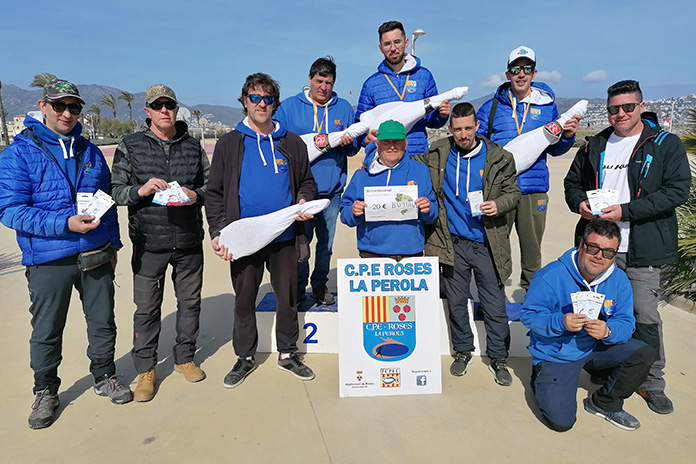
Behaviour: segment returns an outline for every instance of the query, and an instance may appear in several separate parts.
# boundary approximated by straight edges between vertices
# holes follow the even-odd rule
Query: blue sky
[[[219,104],[239,106],[236,100],[246,76],[254,72],[267,72],[280,82],[282,99],[296,93],[306,84],[309,65],[319,56],[332,55],[339,66],[335,91],[355,105],[363,82],[383,58],[378,49],[377,27],[386,20],[401,20],[408,33],[422,27],[428,34],[418,39],[416,54],[434,75],[440,91],[463,85],[469,86],[471,100],[491,93],[502,79],[508,53],[520,44],[532,47],[537,53],[539,80],[548,83],[561,98],[604,97],[606,88],[616,81],[629,78],[640,80],[646,100],[696,93],[694,35],[696,4],[693,0],[633,1],[496,1],[331,1],[241,1],[121,0],[117,2],[74,0],[70,2],[7,0],[0,9],[0,36],[3,42],[0,63],[0,81],[27,88],[36,73],[49,72],[79,84],[102,84],[133,92],[141,92],[150,84],[162,82],[172,87],[185,104]]]

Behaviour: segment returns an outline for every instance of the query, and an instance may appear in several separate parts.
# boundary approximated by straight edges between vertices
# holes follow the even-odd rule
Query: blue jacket
[[[84,234],[73,232],[68,229],[68,218],[77,214],[76,192],[95,193],[98,189],[110,193],[110,173],[104,157],[98,148],[80,136],[82,126],[78,123],[71,135],[75,138],[74,149],[78,170],[75,190],[45,143],[36,135],[49,136],[44,129],[37,126],[44,124],[28,115],[25,120],[26,129],[0,155],[0,223],[16,231],[17,241],[22,252],[22,264],[27,266],[41,264],[97,248],[109,241],[117,249],[122,247],[117,221],[116,208],[112,208],[102,217],[100,225],[95,229]]]
[[[310,133],[326,133],[343,131],[354,122],[354,110],[348,101],[337,97],[334,91],[327,107],[317,105],[317,114],[315,119],[314,106],[309,98],[309,87],[305,87],[302,92],[283,101],[274,116],[286,129],[299,135],[304,135]],[[352,145],[335,148],[319,157],[310,165],[317,187],[317,192],[320,197],[329,197],[342,192],[347,182],[347,162],[346,157],[354,156],[359,150],[359,145],[356,139]]]
[[[635,319],[633,313],[633,297],[630,283],[625,273],[614,265],[590,284],[584,280],[577,268],[577,249],[573,248],[564,253],[558,260],[547,265],[534,275],[520,313],[521,322],[529,329],[530,343],[528,347],[535,363],[548,361],[559,363],[568,363],[582,359],[592,352],[599,341],[592,337],[583,329],[578,332],[567,331],[563,322],[564,314],[573,312],[571,293],[591,290],[605,295],[604,305],[599,318],[605,321],[612,335],[600,341],[608,345],[625,343],[633,334],[635,327]]]
[[[423,164],[404,155],[402,161],[393,168],[385,168],[377,173],[372,173],[364,167],[355,172],[341,200],[340,215],[341,221],[350,227],[357,227],[358,250],[366,251],[384,255],[408,255],[421,253],[425,245],[424,224],[432,224],[438,216],[438,204],[432,186],[428,168]],[[364,200],[364,186],[388,186],[391,185],[418,185],[418,197],[427,197],[430,202],[430,211],[426,214],[419,212],[417,220],[397,221],[365,222],[365,215],[355,216],[352,211],[352,205],[357,200]],[[375,151],[375,143],[368,145],[368,151]]]
[[[437,86],[433,77],[429,70],[422,66],[419,58],[406,54],[406,64],[397,75],[384,59],[378,67],[378,71],[372,75],[364,82],[359,99],[355,120],[358,121],[362,113],[384,103],[399,101],[401,96],[396,93],[403,94],[403,102],[418,101],[438,94]],[[425,128],[438,128],[444,126],[449,118],[441,118],[435,109],[412,127],[408,134],[407,156],[412,156],[423,153],[428,150],[428,140]],[[364,137],[359,140],[363,142]]]
[[[492,141],[504,146],[518,135],[516,124],[522,125],[522,133],[528,132],[558,119],[558,113],[555,102],[555,94],[546,84],[539,82],[532,82],[532,89],[531,101],[525,120],[525,109],[527,105],[523,103],[516,103],[517,124],[513,116],[513,111],[509,81],[499,86],[494,97],[499,102],[495,112],[492,128],[492,134],[488,134],[489,117],[493,100],[489,100],[480,107],[477,113],[477,118],[480,124],[478,134],[486,136]],[[545,192],[549,191],[549,173],[546,163],[546,155],[558,156],[567,152],[573,145],[575,137],[568,139],[563,138],[547,149],[529,169],[517,175],[517,182],[522,194]]]

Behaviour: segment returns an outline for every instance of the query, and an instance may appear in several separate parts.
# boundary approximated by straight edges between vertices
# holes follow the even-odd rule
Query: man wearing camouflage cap
[[[133,400],[132,391],[118,380],[114,361],[116,333],[114,314],[114,271],[116,263],[116,250],[122,247],[115,208],[109,210],[99,219],[82,213],[97,190],[109,192],[109,168],[100,150],[80,135],[82,127],[78,119],[85,103],[75,85],[63,80],[53,80],[44,87],[42,98],[38,103],[40,111],[29,113],[24,122],[26,128],[0,156],[0,222],[16,231],[28,282],[32,331],[30,342],[30,362],[34,375],[35,400],[28,421],[31,429],[40,429],[52,425],[59,402],[59,386],[58,367],[61,363],[62,337],[73,287],[79,292],[87,325],[88,352],[95,393],[109,397],[114,404],[122,404]]]
[[[172,265],[172,279],[177,300],[176,326],[176,343],[173,349],[173,358],[176,372],[180,372],[188,382],[199,382],[207,376],[194,362],[199,325],[203,268],[202,240],[204,236],[201,210],[209,171],[209,160],[199,141],[189,135],[185,121],[177,121],[178,102],[174,91],[165,85],[157,84],[147,88],[145,109],[147,129],[125,137],[114,154],[112,186],[114,199],[118,205],[128,205],[129,233],[134,248],[132,262],[135,311],[132,358],[139,375],[134,397],[137,402],[150,401],[155,395],[157,352],[161,323],[161,309],[164,291],[164,279],[168,265]],[[177,182],[187,199],[163,205],[153,201],[155,193],[168,189],[171,182]]]

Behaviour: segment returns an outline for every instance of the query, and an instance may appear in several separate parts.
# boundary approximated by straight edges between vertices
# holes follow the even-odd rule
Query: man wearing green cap
[[[378,128],[376,142],[369,144],[366,150],[366,159],[372,159],[370,165],[355,172],[342,198],[340,217],[342,222],[351,227],[357,227],[358,250],[362,258],[391,257],[398,259],[411,256],[422,256],[425,241],[424,225],[433,223],[437,217],[438,211],[437,201],[432,189],[430,176],[426,167],[408,157],[404,157],[408,142],[404,126],[396,121],[390,120],[382,123]],[[365,187],[398,187],[410,186],[417,190],[415,205],[418,211],[416,218],[407,220],[371,220],[366,217],[366,209],[377,205],[371,205],[366,202]],[[376,156],[371,155],[376,151]]]
[[[57,374],[62,358],[62,340],[73,287],[79,291],[87,326],[87,352],[94,381],[94,392],[101,396],[108,396],[114,404],[123,404],[132,400],[132,391],[117,378],[114,360],[116,335],[114,312],[114,270],[116,263],[115,249],[122,248],[115,208],[110,209],[99,219],[82,213],[97,190],[109,193],[109,168],[100,150],[81,136],[82,125],[77,121],[85,103],[75,84],[62,80],[53,80],[44,87],[42,99],[38,101],[40,112],[28,113],[24,123],[26,128],[0,156],[0,222],[16,231],[29,288],[32,331],[30,342],[30,362],[34,375],[34,389],[35,399],[28,422],[30,429],[40,429],[52,425],[60,402],[58,394],[61,381]],[[86,265],[87,259],[94,259],[90,265]]]
[[[134,395],[137,402],[150,401],[155,395],[157,352],[161,323],[161,308],[163,300],[165,275],[168,265],[172,266],[172,279],[177,300],[176,327],[176,343],[173,349],[174,369],[190,382],[202,381],[207,375],[194,362],[199,325],[203,268],[203,232],[202,207],[209,169],[209,160],[199,141],[189,136],[186,122],[176,120],[179,105],[174,91],[166,85],[156,84],[146,89],[146,130],[125,137],[114,154],[112,187],[116,204],[128,206],[129,220],[129,234],[134,247],[132,260],[135,313],[132,357],[138,374],[138,381]],[[167,202],[166,206],[155,200],[155,193],[168,189],[171,182],[177,182],[186,197],[183,201]]]

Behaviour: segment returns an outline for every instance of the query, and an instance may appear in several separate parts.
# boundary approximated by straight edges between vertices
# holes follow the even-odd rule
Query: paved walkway
[[[653,414],[636,395],[626,402],[626,409],[642,420],[641,429],[627,433],[579,409],[576,427],[564,435],[553,432],[540,423],[528,383],[531,368],[529,358],[510,359],[514,382],[510,388],[496,386],[483,359],[477,358],[465,376],[457,379],[447,374],[451,358],[443,357],[443,391],[442,395],[339,399],[338,394],[338,355],[308,354],[305,361],[316,371],[316,380],[304,383],[275,368],[275,355],[259,355],[260,367],[240,387],[226,391],[221,381],[235,361],[230,342],[232,294],[227,265],[212,254],[207,246],[202,325],[197,359],[208,374],[206,381],[191,385],[172,370],[171,347],[173,343],[174,301],[169,281],[165,299],[163,329],[160,346],[159,391],[153,402],[115,406],[92,392],[88,366],[84,320],[79,304],[73,303],[64,337],[60,416],[51,428],[35,432],[25,425],[33,399],[28,354],[30,330],[27,288],[13,232],[0,226],[0,294],[3,300],[3,323],[0,327],[0,349],[6,353],[6,376],[0,392],[0,463],[39,462],[74,463],[148,461],[152,462],[331,463],[496,462],[532,463],[643,462],[679,463],[692,462],[696,449],[696,364],[693,357],[696,316],[671,306],[662,308],[668,363],[666,374],[668,392],[677,410],[669,417]],[[570,160],[551,159],[552,191],[543,260],[548,263],[570,247],[576,217],[568,211],[562,199],[562,180]],[[129,354],[132,332],[132,280],[128,259],[131,249],[127,239],[117,271],[118,371],[128,383],[136,376]],[[356,256],[354,231],[339,225],[335,258]],[[517,284],[518,267],[506,288],[509,300],[520,301],[522,294]],[[578,402],[593,388],[587,376],[581,377]],[[125,209],[120,210],[122,234],[127,235]],[[266,282],[260,296],[269,289]]]

